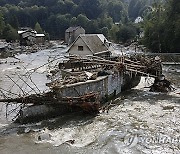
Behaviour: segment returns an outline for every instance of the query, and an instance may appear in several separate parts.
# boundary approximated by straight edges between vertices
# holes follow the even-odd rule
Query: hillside
[[[52,39],[57,38],[64,38],[64,33],[65,29],[71,26],[79,25],[85,28],[87,33],[103,33],[107,36],[109,32],[113,25],[113,23],[120,22],[126,22],[129,20],[128,11],[127,13],[129,1],[125,0],[76,0],[21,0],[0,0],[0,12],[2,13],[5,23],[10,24],[13,28],[22,27],[30,27],[34,28],[36,23],[38,22],[44,31],[50,34]],[[132,17],[135,18],[138,14],[137,12],[135,16]],[[136,6],[143,7],[138,4]]]
[[[179,0],[167,0],[169,1],[161,0],[0,0],[0,38],[4,38],[8,40],[17,40],[17,30],[21,27],[29,27],[34,28],[38,31],[44,33],[52,39],[64,39],[64,31],[70,26],[82,26],[86,31],[86,33],[102,33],[111,40],[124,43],[138,36],[140,32],[145,31],[145,37],[140,41],[152,50],[157,50],[161,52],[168,51],[175,52],[179,46],[173,43],[173,47],[167,45],[167,40],[162,39],[167,36],[172,38],[175,42],[179,41],[179,30],[178,26],[172,27],[179,24]],[[143,17],[144,21],[142,24],[134,24],[134,20],[139,16]],[[169,31],[164,29],[166,25],[170,27]],[[173,21],[168,25],[168,21],[173,19]],[[176,7],[175,11],[170,8]],[[168,12],[171,12],[172,16],[170,16]]]

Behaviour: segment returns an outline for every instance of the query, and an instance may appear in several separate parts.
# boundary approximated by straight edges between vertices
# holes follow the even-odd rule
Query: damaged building
[[[45,40],[45,35],[43,34],[38,34],[35,30],[29,29],[21,29],[23,30],[19,30],[18,33],[20,37],[20,44],[23,45],[27,46],[37,44],[43,44]]]
[[[69,45],[75,41],[77,37],[81,34],[85,34],[85,32],[84,28],[80,27],[82,26],[78,26],[76,27],[69,27],[65,32],[65,43]]]

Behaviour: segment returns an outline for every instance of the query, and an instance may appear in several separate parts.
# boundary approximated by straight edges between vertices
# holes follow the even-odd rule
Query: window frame
[[[84,49],[84,47],[82,46],[78,46],[78,51],[83,51]]]

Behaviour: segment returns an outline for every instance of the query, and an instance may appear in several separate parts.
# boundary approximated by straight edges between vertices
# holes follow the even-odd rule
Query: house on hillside
[[[39,34],[34,30],[30,29],[26,28],[28,29],[23,29],[18,31],[18,33],[20,37],[20,44],[23,45],[28,45],[41,44],[39,43],[43,44],[45,40],[45,35],[43,34]]]
[[[137,23],[135,24],[142,22],[143,22],[143,18],[139,16],[135,19],[134,23]]]
[[[70,55],[79,55],[83,57],[84,56],[88,55],[92,55],[99,56],[105,58],[109,57],[111,54],[112,47],[110,42],[108,42],[108,41],[103,34],[80,34],[76,40],[72,43],[67,52],[69,52]]]
[[[80,26],[76,27],[69,27],[65,32],[65,43],[69,45],[73,42],[74,42],[77,37],[81,34],[85,34],[85,32],[84,28],[83,28]]]

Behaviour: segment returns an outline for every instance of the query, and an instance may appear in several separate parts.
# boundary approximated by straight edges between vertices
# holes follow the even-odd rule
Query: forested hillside
[[[50,34],[52,39],[57,38],[64,38],[64,30],[70,26],[74,26],[79,25],[85,28],[87,33],[103,33],[107,36],[111,29],[117,29],[116,27],[112,27],[114,23],[119,22],[123,24],[129,22],[128,7],[128,2],[130,1],[124,0],[0,0],[0,10],[6,24],[7,28],[11,28],[10,26],[16,29],[19,27],[30,27],[34,28],[36,23],[38,22],[44,31]],[[134,0],[138,3],[134,6],[130,6],[129,10],[130,10],[130,18],[135,19],[138,15],[138,11],[145,7],[141,3],[145,4],[146,0]],[[136,15],[132,12],[136,10]],[[133,17],[131,14],[134,14]],[[1,21],[2,23],[2,16]]]
[[[13,40],[17,39],[17,30],[21,27],[28,27],[35,28],[38,32],[42,32],[49,35],[51,39],[63,39],[65,30],[70,26],[82,26],[86,31],[86,33],[102,33],[111,40],[118,42],[125,42],[138,36],[139,32],[145,29],[145,37],[141,42],[145,44],[151,49],[160,51],[167,50],[173,51],[180,47],[176,43],[179,38],[179,31],[178,25],[180,21],[179,12],[180,8],[179,4],[179,0],[168,0],[164,2],[161,0],[0,0],[0,38],[4,38],[8,40]],[[134,20],[139,16],[143,17],[144,21],[143,24],[134,24]],[[171,37],[171,43],[173,43],[173,47],[167,45],[167,41],[163,40]],[[176,31],[176,34],[170,34],[175,31]],[[165,29],[166,25],[170,28]]]
[[[143,44],[144,44],[154,52],[179,52],[180,54],[180,0],[169,0],[165,3],[156,3],[152,5],[153,10],[145,19],[143,23],[143,27],[145,32],[145,36],[143,40]]]

